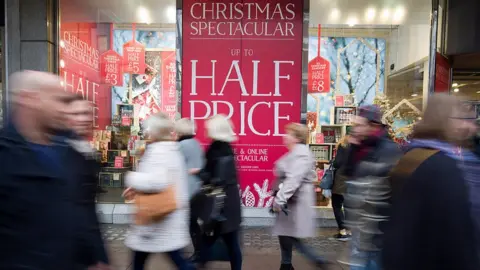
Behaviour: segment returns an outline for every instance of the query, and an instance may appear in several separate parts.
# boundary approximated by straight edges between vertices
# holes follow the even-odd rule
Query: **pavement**
[[[270,270],[279,269],[280,261],[280,251],[277,237],[270,234],[268,228],[245,228],[243,231],[243,269],[248,270]],[[103,225],[103,232],[104,238],[108,246],[111,264],[115,270],[134,270],[131,266],[131,256],[132,252],[123,244],[128,227],[124,225]],[[319,230],[318,237],[307,240],[307,243],[316,250],[319,254],[334,262],[339,255],[346,249],[347,244],[330,239],[330,238],[337,230],[324,228]],[[157,254],[149,258],[147,265],[146,270],[173,270],[175,269],[162,254]],[[309,264],[300,254],[294,252],[293,266],[298,270],[318,269]],[[213,262],[207,267],[212,270],[217,270],[230,269],[229,264],[224,262]],[[326,269],[335,270],[348,269],[348,267],[338,265],[334,265]],[[187,257],[191,252],[191,247],[186,249]]]

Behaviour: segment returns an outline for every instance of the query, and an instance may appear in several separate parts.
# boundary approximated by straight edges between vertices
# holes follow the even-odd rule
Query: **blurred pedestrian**
[[[195,131],[194,122],[187,118],[183,118],[175,122],[175,130],[179,144],[180,150],[183,156],[188,175],[188,182],[189,198],[191,198],[200,191],[201,181],[197,174],[204,165],[204,153],[199,143],[195,138]],[[197,224],[197,220],[191,214],[190,221],[190,233],[194,249],[194,253],[191,259],[193,261],[198,260],[199,242],[197,241],[201,234],[201,230],[199,224]],[[195,206],[191,205],[191,209]]]
[[[126,177],[126,184],[128,188],[125,194],[128,199],[134,199],[137,194],[157,194],[166,190],[174,184],[176,210],[161,219],[153,221],[147,224],[133,224],[126,238],[125,245],[134,251],[133,260],[133,270],[144,270],[147,258],[153,253],[165,253],[178,269],[183,270],[195,269],[182,255],[182,251],[190,242],[188,228],[189,209],[187,176],[183,157],[180,151],[178,143],[173,140],[174,123],[165,114],[159,113],[149,117],[145,123],[151,142],[147,147],[140,161],[137,171],[128,173]]]
[[[84,157],[83,163],[77,165],[82,168],[82,175],[84,178],[78,187],[79,194],[79,202],[82,207],[80,212],[84,216],[79,220],[85,224],[83,225],[85,229],[82,233],[83,235],[79,250],[80,264],[84,266],[96,265],[101,266],[106,266],[108,263],[107,255],[102,238],[98,218],[96,212],[96,196],[98,189],[98,174],[100,170],[100,166],[96,159],[96,152],[90,145],[88,141],[91,138],[93,130],[93,105],[90,101],[82,99],[82,96],[77,95],[74,100],[70,103],[68,115],[69,117],[69,127],[73,130],[66,142],[68,143]]]
[[[386,127],[382,123],[382,114],[378,106],[373,105],[359,107],[358,115],[353,120],[353,127],[349,139],[350,147],[344,172],[346,177],[350,179],[347,183],[347,189],[345,196],[346,225],[352,230],[351,254],[348,259],[339,259],[340,263],[351,265],[351,270],[373,270],[382,269],[380,262],[380,254],[383,242],[383,233],[386,221],[389,217],[389,199],[390,187],[387,175],[399,158],[401,153],[398,147],[389,137]]]
[[[212,247],[218,243],[216,239],[221,238],[226,246],[229,255],[230,265],[232,270],[238,270],[242,269],[242,254],[240,244],[241,204],[240,194],[238,186],[238,177],[233,149],[231,143],[236,140],[231,123],[224,115],[215,115],[206,121],[205,125],[208,136],[212,141],[207,150],[206,155],[206,162],[205,166],[198,174],[205,186],[211,186],[221,194],[220,202],[200,195],[196,197],[192,203],[192,214],[196,220],[203,220],[201,245],[199,262],[201,267],[205,267],[206,263],[211,259],[211,255]]]
[[[276,220],[273,229],[273,234],[278,235],[281,252],[281,270],[290,270],[295,268],[292,265],[292,251],[294,247],[320,269],[328,263],[325,260],[314,252],[313,248],[307,246],[303,239],[316,236],[315,208],[315,194],[313,184],[315,180],[315,161],[306,143],[308,136],[308,130],[306,126],[296,123],[289,123],[286,128],[286,134],[284,137],[284,144],[288,148],[289,152],[276,163],[276,170],[277,178],[283,179],[276,194],[273,205],[273,211],[277,213]]]
[[[348,134],[347,136],[342,137],[337,145],[336,155],[333,161],[333,168],[335,169],[333,186],[332,189],[332,196],[331,198],[334,215],[337,223],[338,229],[338,233],[334,235],[334,239],[341,241],[346,241],[350,240],[351,236],[350,232],[345,225],[344,200],[344,194],[346,191],[346,182],[347,178],[345,174],[345,170],[347,162],[349,147],[348,138]]]
[[[9,78],[11,107],[5,126],[0,132],[0,156],[2,163],[0,173],[0,196],[2,200],[0,207],[0,238],[5,247],[0,254],[0,269],[18,270],[22,269],[51,270],[77,269],[79,262],[78,252],[86,246],[95,246],[91,238],[86,237],[83,219],[86,207],[80,202],[84,191],[78,189],[86,180],[84,174],[84,157],[66,143],[58,141],[58,135],[67,132],[69,106],[74,96],[62,88],[59,77],[48,73],[32,71],[23,71],[14,74]],[[87,252],[85,260],[93,264],[90,269],[103,269],[107,266],[96,264],[102,260],[95,252]]]
[[[468,172],[461,170],[461,146],[466,141],[469,132],[466,124],[469,120],[466,114],[465,108],[456,97],[441,94],[430,96],[422,120],[414,126],[412,141],[405,154],[392,172],[391,182],[393,187],[393,210],[387,232],[383,257],[385,269],[394,270],[429,270],[456,269],[469,270],[480,269],[474,227],[468,193],[467,185],[465,177],[469,178]]]

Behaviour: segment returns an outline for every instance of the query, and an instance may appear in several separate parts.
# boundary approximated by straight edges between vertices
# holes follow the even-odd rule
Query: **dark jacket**
[[[347,163],[348,155],[348,146],[345,146],[339,145],[337,149],[336,155],[334,160],[333,161],[333,166],[335,169],[335,174],[334,181],[332,189],[332,193],[335,194],[343,195],[344,194],[346,190],[346,186],[345,181],[347,180],[347,176],[345,174],[345,167]]]
[[[207,150],[206,155],[206,164],[199,174],[200,177],[204,184],[214,184],[223,186],[226,196],[224,204],[223,215],[226,219],[223,223],[222,221],[220,231],[222,233],[227,233],[235,231],[240,228],[241,220],[241,203],[237,172],[233,150],[230,144],[225,142],[214,141]],[[192,203],[192,212],[196,212],[205,211],[204,207],[200,203],[200,205]],[[220,160],[222,160],[222,164],[219,165]]]
[[[381,250],[383,243],[383,232],[390,213],[389,202],[390,184],[387,177],[390,171],[395,165],[401,156],[401,152],[398,146],[385,135],[377,139],[361,159],[355,162],[353,158],[354,153],[357,149],[354,145],[351,146],[346,170],[350,172],[350,179],[353,180],[347,182],[347,191],[345,194],[346,225],[351,228],[355,241],[355,248],[362,251],[377,251]]]
[[[62,145],[56,145],[62,163],[49,165],[48,160],[43,159],[38,153],[32,150],[31,145],[10,124],[0,132],[0,197],[3,201],[0,205],[0,238],[4,247],[0,253],[0,269],[16,270],[14,269],[57,270],[74,269],[79,265],[90,265],[99,261],[107,262],[105,252],[101,244],[100,233],[96,222],[95,209],[93,202],[95,186],[88,184],[94,182],[90,165],[86,162],[82,155],[66,144]],[[92,248],[84,251],[83,248]]]
[[[461,172],[457,166],[456,161],[442,152],[438,152],[421,163],[411,175],[392,177],[391,182],[401,182],[397,186],[401,187],[400,191],[395,190],[394,194],[391,221],[386,232],[383,256],[383,262],[386,270],[449,270],[453,269],[472,270],[480,269],[475,242],[473,225],[468,198],[467,188]]]

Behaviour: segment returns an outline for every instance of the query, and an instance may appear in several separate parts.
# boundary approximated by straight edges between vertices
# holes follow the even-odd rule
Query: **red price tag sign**
[[[100,68],[102,83],[109,84],[113,86],[123,86],[122,60],[122,57],[118,53],[113,50],[109,50],[102,54],[100,59]]]
[[[135,40],[131,40],[123,45],[123,71],[127,73],[134,74],[144,74],[146,66],[145,61],[145,49],[144,45],[139,42]]]
[[[123,168],[123,157],[117,156],[115,157],[114,166],[116,168]]]
[[[308,86],[307,84],[308,93],[326,93],[330,92],[330,62],[327,60],[319,56],[318,56],[308,63]]]
[[[127,116],[122,116],[121,122],[122,126],[131,126],[131,118]]]

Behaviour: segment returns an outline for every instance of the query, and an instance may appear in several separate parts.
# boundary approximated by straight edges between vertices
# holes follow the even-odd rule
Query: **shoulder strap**
[[[393,176],[393,175],[398,176],[398,175],[405,176],[412,174],[422,163],[430,157],[438,152],[438,150],[430,149],[418,148],[412,150],[408,152],[401,158],[396,166],[391,170],[390,175]]]
[[[426,160],[438,152],[438,150],[421,148],[417,148],[412,150],[408,152],[402,157],[394,168],[390,172],[390,182],[393,194],[393,196],[401,190],[404,182],[404,179],[414,173],[417,168]]]

